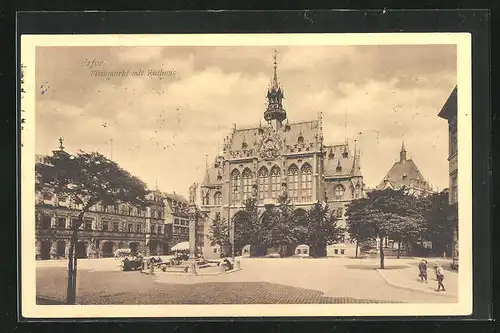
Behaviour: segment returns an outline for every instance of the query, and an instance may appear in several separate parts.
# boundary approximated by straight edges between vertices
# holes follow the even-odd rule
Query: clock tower
[[[273,75],[267,94],[267,107],[264,113],[264,119],[277,130],[281,129],[283,121],[287,118],[286,112],[282,105],[282,101],[284,97],[283,90],[279,83],[277,75],[277,63],[276,59],[277,53],[275,50],[273,57],[274,63],[273,69],[274,67]]]

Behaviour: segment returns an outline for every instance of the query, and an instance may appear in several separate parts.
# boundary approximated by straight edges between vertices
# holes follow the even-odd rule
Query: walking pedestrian
[[[419,277],[422,283],[427,283],[427,262],[424,258],[418,266],[419,270]]]
[[[444,269],[440,264],[436,264],[435,266],[436,272],[436,278],[438,283],[438,287],[436,291],[438,292],[442,290],[443,291],[445,291],[445,288],[443,283],[444,277]]]

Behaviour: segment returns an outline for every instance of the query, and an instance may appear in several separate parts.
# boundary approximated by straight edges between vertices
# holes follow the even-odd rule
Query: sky
[[[285,92],[284,106],[290,123],[314,119],[322,111],[325,144],[343,143],[347,137],[352,148],[354,140],[361,151],[360,161],[365,183],[369,188],[378,185],[394,162],[398,160],[403,139],[408,157],[414,160],[423,175],[435,189],[448,188],[448,124],[437,116],[456,84],[456,45],[389,45],[373,46],[213,47],[37,47],[35,77],[37,87],[35,112],[36,154],[49,154],[59,146],[59,137],[64,138],[64,145],[69,152],[98,151],[116,161],[124,168],[147,183],[149,187],[187,195],[190,184],[202,181],[207,158],[210,164],[221,150],[224,136],[229,135],[232,125],[247,127],[263,122],[267,89],[273,69],[272,51],[277,50],[278,78]],[[128,70],[129,76],[95,76],[92,69],[106,72]],[[158,72],[161,68],[166,75],[147,75],[150,70]],[[143,75],[131,76],[142,68]]]

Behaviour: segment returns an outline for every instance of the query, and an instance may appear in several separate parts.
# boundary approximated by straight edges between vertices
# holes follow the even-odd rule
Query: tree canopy
[[[214,218],[210,227],[210,233],[208,236],[211,242],[218,245],[222,247],[230,245],[230,231],[229,226],[226,219],[221,219],[220,214],[216,214],[215,218]]]
[[[376,239],[381,239],[379,250],[381,259],[380,267],[384,269],[384,256],[382,242],[383,238],[386,237],[398,242],[410,242],[419,240],[421,236],[424,226],[423,211],[421,206],[416,198],[407,194],[404,189],[396,190],[387,189],[383,190],[376,190],[369,193],[366,198],[355,200],[348,205],[347,213],[347,221],[348,231],[351,237],[359,242]]]
[[[35,188],[40,191],[49,191],[59,195],[69,195],[79,207],[80,212],[76,221],[72,226],[72,233],[68,258],[68,271],[67,304],[76,304],[76,291],[77,259],[75,255],[75,246],[78,241],[78,231],[84,220],[85,213],[93,206],[97,204],[108,205],[114,205],[122,203],[129,203],[138,207],[144,207],[147,202],[148,191],[144,182],[123,169],[115,162],[108,159],[98,152],[88,153],[81,151],[76,155],[71,155],[61,149],[54,152],[52,156],[47,157],[44,163],[39,163],[35,165],[36,177]]]
[[[86,211],[91,207],[99,203],[106,205],[113,205],[123,203],[129,203],[143,208],[146,203],[146,196],[148,192],[145,183],[122,168],[115,162],[96,152],[88,153],[81,151],[76,155],[71,155],[63,151],[58,151],[46,159],[47,164],[36,164],[37,179],[36,186],[40,191],[48,190],[57,194],[65,194],[73,198],[76,204],[81,205],[81,211]]]

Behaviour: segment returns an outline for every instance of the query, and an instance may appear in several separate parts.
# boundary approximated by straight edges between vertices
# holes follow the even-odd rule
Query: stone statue
[[[196,193],[198,185],[199,184],[195,182],[190,186],[189,191],[189,203],[191,204],[195,204],[196,202]]]

